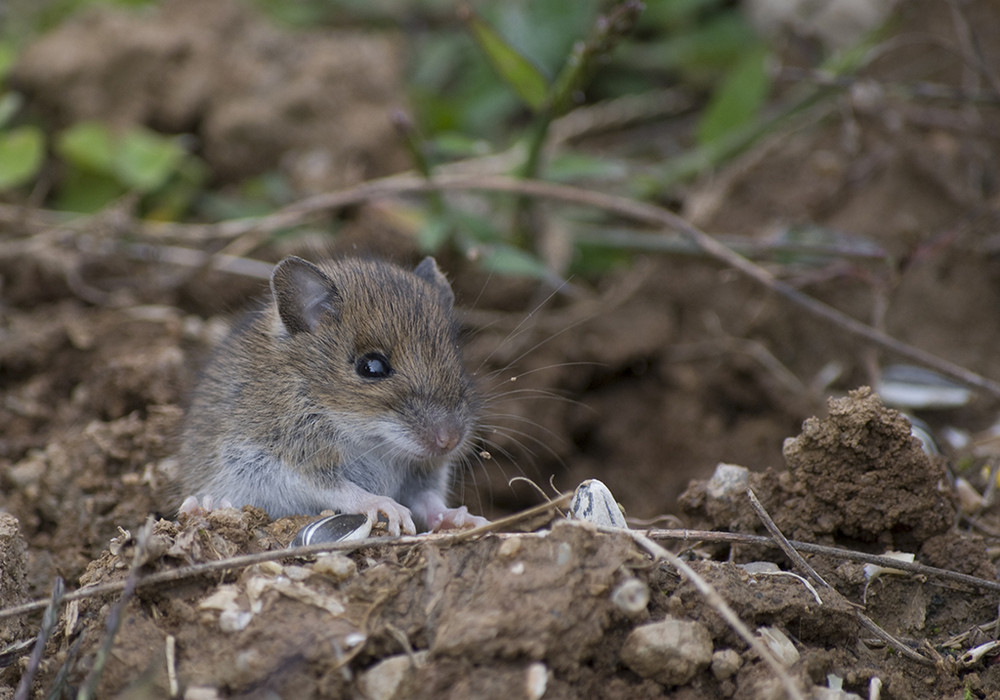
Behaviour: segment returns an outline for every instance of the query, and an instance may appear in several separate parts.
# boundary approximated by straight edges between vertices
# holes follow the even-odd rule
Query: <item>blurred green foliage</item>
[[[400,29],[406,45],[412,128],[405,134],[417,169],[428,174],[443,163],[521,148],[510,172],[559,181],[614,183],[615,190],[667,201],[679,179],[693,176],[731,153],[734,134],[744,134],[759,121],[770,90],[767,47],[756,38],[735,4],[727,0],[654,0],[641,9],[631,0],[519,0],[463,3],[452,0],[254,0],[254,4],[275,21],[298,30],[353,27],[374,31]],[[210,189],[211,173],[188,145],[194,140],[137,127],[118,133],[97,122],[77,123],[58,133],[49,133],[21,109],[21,99],[0,84],[0,196],[10,198],[29,189],[50,161],[58,175],[46,205],[89,213],[130,192],[140,196],[143,215],[163,219],[240,217],[261,214],[295,196],[279,173],[268,173],[221,192]],[[547,161],[542,155],[552,121],[577,107],[629,95],[640,95],[679,86],[705,97],[705,110],[693,128],[678,129],[678,143],[689,150],[666,163],[650,162],[650,155],[562,149]],[[431,251],[450,244],[501,273],[548,275],[526,230],[528,203],[508,196],[491,199],[492,214],[456,210],[442,197],[430,197],[416,227],[419,244]],[[151,0],[7,0],[0,32],[0,81],[24,41],[95,5],[143,6]],[[575,260],[582,271],[620,262],[626,254],[580,249]],[[607,26],[616,16],[621,26]]]
[[[123,7],[140,7],[155,4],[156,0],[4,0],[0,5],[0,41],[10,42],[17,46],[36,35],[52,29],[79,12],[100,6]]]
[[[44,135],[39,128],[31,126],[22,126],[0,130],[0,190],[25,184],[34,178],[41,166],[44,154]]]
[[[95,212],[127,193],[132,192],[146,196],[145,215],[152,219],[173,220],[183,215],[205,180],[206,172],[202,163],[183,147],[183,137],[170,137],[140,126],[132,127],[118,134],[100,122],[81,122],[57,134],[53,144],[54,151],[61,159],[67,171],[56,193],[56,206],[61,209],[80,212]]]

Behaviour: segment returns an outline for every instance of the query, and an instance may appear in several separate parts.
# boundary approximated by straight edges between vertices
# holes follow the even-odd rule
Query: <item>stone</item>
[[[621,652],[621,660],[633,671],[644,678],[648,678],[667,686],[684,685],[698,673],[708,667],[712,660],[713,648],[712,638],[705,626],[697,622],[669,617],[661,621],[636,627],[627,638]]]

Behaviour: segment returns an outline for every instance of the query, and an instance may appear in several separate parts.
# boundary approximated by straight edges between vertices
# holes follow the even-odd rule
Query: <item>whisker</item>
[[[506,460],[513,464],[517,463],[516,459],[512,452],[493,439],[483,437],[481,440],[482,444],[487,448],[486,452],[490,455],[490,461],[498,461]],[[510,439],[523,449],[523,446],[514,438]],[[496,455],[499,455],[501,459],[497,460]]]
[[[564,281],[554,289],[530,311],[526,314],[512,330],[508,334],[487,356],[483,358],[473,374],[478,374],[487,363],[507,344],[512,341],[530,328],[527,324],[532,320],[540,309],[551,301],[568,283]],[[523,355],[513,361],[515,362],[523,357]],[[506,365],[509,367],[513,362]]]
[[[522,378],[543,371],[562,368],[578,366],[603,367],[608,366],[607,363],[592,361],[569,361],[566,362],[551,364],[521,372],[512,377],[512,380]],[[499,369],[497,373],[501,373]]]
[[[500,402],[502,400],[506,400],[513,396],[529,395],[533,398],[565,402],[570,404],[584,406],[585,404],[577,400],[559,393],[555,390],[530,388],[514,389],[497,394],[490,398],[489,402],[483,405],[490,406]]]
[[[515,428],[511,426],[491,426],[492,432],[511,439],[523,449],[526,447],[519,441],[522,439],[529,441],[543,449],[555,460],[562,466],[565,466],[562,458],[548,443],[526,431]],[[530,450],[525,450],[530,454]],[[517,435],[517,438],[512,437]]]
[[[558,331],[549,335],[533,345],[509,362],[506,366],[508,368],[516,364],[526,357],[554,339],[571,330],[591,319],[593,315],[584,316],[565,326]]]
[[[475,455],[476,462],[483,471],[487,478],[487,482],[491,483],[489,476],[491,467],[486,464],[487,461],[491,462],[500,473],[505,480],[507,479],[507,470],[504,463],[506,462],[520,469],[511,452],[494,441],[482,438],[481,443],[486,449],[477,451]],[[489,455],[489,459],[484,458],[480,455],[484,451]]]
[[[516,414],[507,413],[503,414],[496,414],[497,418],[520,421],[522,423],[526,423],[540,430],[560,442],[564,442],[562,437],[549,428],[535,422],[531,418]],[[500,424],[490,424],[487,426],[495,432],[514,427]]]

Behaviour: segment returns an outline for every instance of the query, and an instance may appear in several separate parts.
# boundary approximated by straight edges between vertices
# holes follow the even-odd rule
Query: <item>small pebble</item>
[[[621,651],[621,660],[633,671],[644,678],[650,678],[663,685],[670,686],[682,685],[688,682],[698,673],[708,667],[712,659],[713,649],[712,638],[705,626],[695,621],[668,618],[661,621],[636,627],[629,635]]]
[[[516,556],[521,548],[521,538],[516,536],[503,540],[497,552],[498,556],[509,558]]]
[[[526,694],[529,700],[538,700],[543,697],[547,688],[548,674],[548,670],[544,663],[538,662],[534,662],[528,668],[526,682]]]
[[[784,632],[778,628],[774,627],[764,626],[757,629],[759,635],[781,664],[787,667],[791,666],[799,660],[800,655],[792,642]]]
[[[635,615],[645,610],[649,602],[650,594],[648,586],[637,578],[629,578],[619,584],[612,593],[611,599],[613,604],[628,615]]]
[[[342,581],[352,577],[357,572],[357,567],[354,561],[345,555],[337,553],[330,553],[320,556],[312,565],[312,570],[316,573],[328,576],[337,581]]]
[[[275,576],[283,574],[284,567],[279,562],[273,561],[265,561],[257,565],[258,570],[263,574]]]
[[[734,496],[743,497],[749,481],[749,469],[738,465],[723,463],[719,463],[706,485],[706,492],[712,500],[728,499]]]
[[[401,686],[413,673],[415,669],[414,663],[421,665],[427,660],[428,651],[417,651],[412,656],[405,654],[389,657],[377,663],[358,677],[358,685],[362,696],[367,700],[392,700]]]
[[[711,666],[712,673],[717,680],[725,680],[733,676],[739,669],[742,665],[742,658],[739,653],[732,649],[726,649],[717,651],[712,655]]]

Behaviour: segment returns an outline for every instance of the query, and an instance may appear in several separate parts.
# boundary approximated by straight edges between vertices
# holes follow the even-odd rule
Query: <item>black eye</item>
[[[388,360],[383,354],[376,352],[370,352],[357,359],[355,363],[355,369],[357,374],[361,377],[367,379],[383,379],[388,377],[394,372]]]

